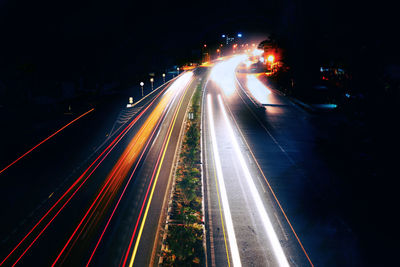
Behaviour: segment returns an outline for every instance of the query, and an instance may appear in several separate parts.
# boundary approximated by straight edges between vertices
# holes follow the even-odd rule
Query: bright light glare
[[[188,83],[191,79],[193,75],[193,72],[189,71],[187,72],[181,76],[174,82],[172,84],[168,90],[169,91],[176,91],[174,90],[185,88]]]
[[[249,68],[251,65],[253,63],[249,60],[247,60],[244,62],[247,68]]]
[[[247,87],[251,94],[256,100],[257,101],[262,104],[268,104],[268,95],[272,92],[254,75],[247,75]]]
[[[221,161],[219,155],[216,137],[214,126],[214,118],[211,101],[211,96],[209,93],[207,96],[208,114],[210,129],[211,136],[211,140],[213,151],[214,159],[216,168],[220,194],[222,203],[223,205],[223,209],[224,217],[227,229],[230,251],[231,249],[232,261],[234,266],[241,266],[241,263],[234,230],[227,194],[225,186],[221,164]]]
[[[273,55],[269,55],[267,59],[267,61],[272,63],[274,60],[274,56]]]
[[[260,56],[265,52],[263,50],[259,49],[254,49],[252,53],[253,53],[253,56]]]
[[[238,55],[226,61],[220,63],[213,67],[210,75],[211,79],[219,85],[227,96],[231,96],[235,91],[235,70],[240,63],[246,59],[247,59],[247,55]]]
[[[279,265],[280,266],[285,266],[289,267],[289,265],[280,243],[278,238],[273,228],[272,224],[266,211],[264,207],[263,203],[251,176],[250,172],[247,166],[239,147],[238,142],[235,137],[234,133],[229,121],[224,105],[222,101],[221,95],[218,95],[218,101],[227,127],[226,127],[230,137],[235,151],[235,153],[238,158],[243,171],[246,180],[257,209],[266,232],[272,247],[272,249]],[[211,106],[209,98],[209,107]]]

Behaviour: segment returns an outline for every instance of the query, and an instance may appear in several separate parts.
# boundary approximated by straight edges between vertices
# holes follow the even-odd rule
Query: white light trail
[[[250,190],[258,212],[261,218],[263,225],[268,237],[279,266],[285,266],[289,267],[289,264],[280,243],[275,231],[274,230],[271,222],[262,202],[262,200],[257,190],[243,156],[240,150],[238,142],[235,137],[233,130],[228,118],[224,105],[222,101],[221,95],[218,95],[218,101],[223,114],[224,119],[226,123],[230,138],[242,168],[245,175],[246,180]],[[211,105],[210,103],[211,101],[209,97],[209,108]]]
[[[252,53],[254,57],[255,56],[260,56],[265,52],[263,50],[259,49],[254,49]]]
[[[255,75],[249,75],[251,74],[247,75],[247,87],[249,90],[251,94],[256,100],[257,101],[262,104],[268,104],[268,95],[272,93],[271,92]]]
[[[182,89],[187,87],[186,86],[191,79],[193,75],[193,72],[189,71],[187,72],[173,82],[168,90],[169,91],[174,91],[178,89]]]
[[[219,154],[216,137],[214,125],[213,113],[211,101],[211,96],[209,93],[207,96],[208,114],[210,129],[213,152],[217,174],[218,184],[219,184],[220,194],[223,206],[223,210],[227,231],[228,235],[229,245],[231,252],[233,265],[239,267],[241,266],[241,262],[235,234],[227,195],[223,175]]]
[[[220,63],[213,67],[210,77],[215,82],[223,89],[225,95],[230,96],[234,93],[236,87],[235,84],[235,70],[239,64],[249,57],[245,55],[238,55],[226,61]]]

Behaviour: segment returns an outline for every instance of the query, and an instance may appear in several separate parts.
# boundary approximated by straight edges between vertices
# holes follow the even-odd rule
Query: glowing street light
[[[275,59],[273,55],[269,55],[267,58],[268,63],[269,61],[271,71],[274,72],[274,66],[275,68],[274,64],[274,61]]]
[[[243,36],[241,35],[243,34],[239,33],[236,35],[240,38]]]
[[[143,89],[144,83],[142,82],[140,82],[141,89],[142,95],[143,98]]]
[[[151,90],[153,90],[153,86],[154,78],[150,78],[151,86]]]
[[[179,69],[180,71],[179,67],[177,67],[177,72],[179,76]]]

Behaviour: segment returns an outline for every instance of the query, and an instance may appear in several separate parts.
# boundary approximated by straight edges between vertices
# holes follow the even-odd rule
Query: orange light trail
[[[149,196],[150,190],[153,186],[153,191],[157,181],[156,172],[159,171],[162,160],[166,150],[169,139],[171,135],[172,129],[176,119],[178,111],[182,103],[184,96],[186,92],[181,97],[178,105],[174,112],[173,119],[169,125],[166,136],[164,138],[161,151],[159,153],[151,178],[150,182],[147,188],[144,200],[143,200],[141,208],[131,237],[129,245],[124,256],[122,266],[126,266],[127,262],[133,243],[144,209],[147,199]],[[143,220],[142,225],[144,224],[147,212],[148,207],[151,202],[152,193],[151,192],[150,197]],[[131,266],[133,262],[136,246],[139,242],[137,240],[136,242],[134,250],[129,266]],[[140,228],[138,240],[140,239],[140,233],[141,229]],[[184,87],[187,87],[188,82],[185,83]],[[154,179],[154,184],[153,182]]]
[[[157,94],[153,100],[138,114],[136,118],[129,123],[120,133],[102,152],[90,165],[78,178],[45,214],[21,240],[13,249],[3,260],[0,264],[1,267],[16,251],[32,234],[39,226],[50,213],[66,198],[68,194],[72,192],[72,193],[69,197],[43,228],[36,236],[26,248],[17,259],[12,266],[15,266],[18,262],[25,254],[43,233],[58,215],[61,211],[69,202],[80,189],[109,154],[122,139],[129,131],[133,126],[143,115],[155,102],[164,92],[169,87],[167,86]],[[85,179],[84,178],[89,171],[96,163],[98,162],[91,172],[89,173]],[[99,160],[104,154],[104,156],[99,162]],[[74,192],[71,191],[75,188]]]
[[[179,91],[179,85],[183,85],[182,80],[187,82],[187,81],[192,75],[188,73],[179,78],[163,96],[160,101],[151,113],[137,133],[129,143],[103,184],[102,188],[72,234],[55,260],[52,265],[53,267],[58,262],[74,238],[75,241],[71,244],[70,248],[72,248],[84,230],[86,225],[98,225],[97,223],[104,215],[117,195],[119,191],[134,163],[136,162],[135,168],[127,182],[123,191],[124,193],[139,163],[137,160],[141,152],[143,153],[148,144],[165,114],[171,101]],[[89,264],[94,253],[97,247],[97,245],[91,256],[88,263]],[[80,242],[80,246],[85,246],[84,242]],[[80,228],[81,229],[80,233],[76,235]],[[83,249],[76,248],[78,251]],[[93,215],[98,213],[97,217]],[[178,86],[174,86],[176,82]],[[120,198],[117,203],[119,205]]]
[[[26,152],[11,163],[5,167],[1,170],[0,169],[0,174],[19,161],[34,150],[41,145],[50,139],[63,130],[81,118],[94,111],[94,108],[93,108],[71,121],[49,136],[33,147]]]

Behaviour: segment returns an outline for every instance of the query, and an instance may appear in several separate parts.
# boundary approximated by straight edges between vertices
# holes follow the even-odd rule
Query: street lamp
[[[177,72],[179,76],[179,67],[177,67]]]
[[[144,83],[142,82],[140,82],[141,89],[142,95],[143,98],[143,89]]]
[[[267,58],[267,60],[270,64],[270,68],[273,73],[274,63],[275,57],[273,55],[269,55]]]
[[[165,76],[166,76],[164,72],[162,75],[163,79],[163,83],[165,83]]]
[[[151,86],[151,90],[153,90],[153,86],[154,78],[150,78]]]

